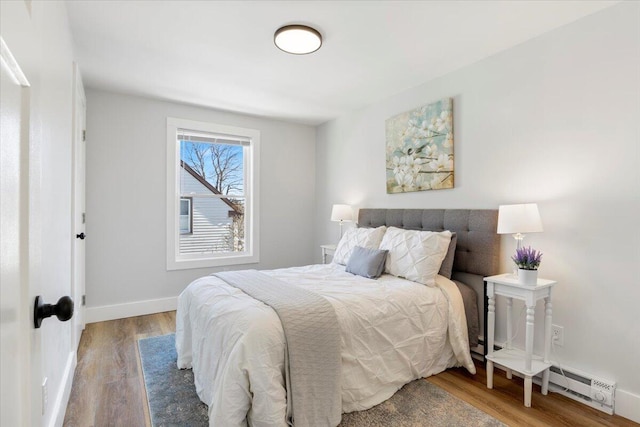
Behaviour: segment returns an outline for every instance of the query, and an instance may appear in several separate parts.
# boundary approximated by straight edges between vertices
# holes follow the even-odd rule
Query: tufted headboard
[[[478,335],[484,336],[484,326],[486,322],[486,296],[483,281],[483,277],[497,274],[499,269],[500,237],[497,233],[498,210],[442,209],[373,209],[365,208],[359,210],[358,227],[376,227],[384,225],[413,230],[438,231],[449,230],[457,234],[457,242],[454,260],[452,279],[457,282],[462,282],[473,290],[467,291],[478,295],[471,307],[468,306],[468,300],[464,300],[468,320],[473,316],[480,321],[473,326],[469,321],[470,343],[475,346]],[[472,308],[475,304],[476,310],[472,315]],[[468,292],[461,288],[461,292]],[[484,316],[477,315],[484,312]]]
[[[376,227],[384,225],[413,230],[438,231],[449,230],[457,234],[457,243],[453,271],[486,276],[497,274],[499,265],[500,236],[496,233],[497,227],[497,210],[439,209],[365,209],[359,210],[358,227]]]

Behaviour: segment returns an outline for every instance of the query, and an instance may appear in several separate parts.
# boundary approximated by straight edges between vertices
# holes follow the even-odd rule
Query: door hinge
[[[83,130],[82,133],[82,141],[86,141],[86,130]]]
[[[86,306],[86,295],[83,295],[82,298],[82,306]]]

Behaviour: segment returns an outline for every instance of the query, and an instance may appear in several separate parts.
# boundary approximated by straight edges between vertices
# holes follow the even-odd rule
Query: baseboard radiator
[[[615,393],[616,383],[612,381],[599,378],[593,376],[572,368],[560,368],[556,366],[550,367],[549,386],[550,391],[559,393],[574,400],[611,415],[614,413],[615,403]],[[481,339],[479,345],[472,349],[473,356],[479,360],[483,360],[484,348],[484,344]],[[534,383],[541,385],[541,376],[532,378]],[[513,372],[514,375],[520,375],[516,372]],[[502,348],[495,345],[496,349]]]
[[[550,368],[549,387],[550,391],[557,392],[582,403],[611,415],[614,413],[616,383],[609,380],[594,377],[588,374],[569,368],[563,368],[564,377],[559,367],[553,366]],[[536,378],[536,383],[540,384],[540,378]]]

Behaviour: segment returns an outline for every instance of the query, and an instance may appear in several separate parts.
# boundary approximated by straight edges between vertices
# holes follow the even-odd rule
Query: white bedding
[[[342,411],[349,412],[367,409],[389,398],[405,384],[415,379],[436,374],[449,367],[462,365],[475,374],[475,369],[469,353],[466,322],[462,299],[455,284],[442,276],[437,276],[437,287],[429,287],[389,275],[373,280],[346,273],[343,266],[330,263],[262,272],[284,281],[301,285],[325,297],[335,309],[340,325],[342,345]],[[193,368],[197,393],[202,401],[208,405],[210,426],[279,426],[285,426],[286,398],[284,379],[284,335],[280,321],[274,310],[212,275],[195,280],[179,297],[177,314],[176,341],[179,368]]]

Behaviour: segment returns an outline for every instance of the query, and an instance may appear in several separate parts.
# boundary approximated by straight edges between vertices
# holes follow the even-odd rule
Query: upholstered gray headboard
[[[384,225],[413,230],[438,231],[449,230],[457,233],[457,243],[453,271],[486,276],[497,274],[499,267],[500,237],[496,232],[497,228],[497,210],[440,209],[366,209],[359,210],[358,227],[376,227]]]

